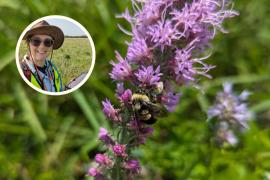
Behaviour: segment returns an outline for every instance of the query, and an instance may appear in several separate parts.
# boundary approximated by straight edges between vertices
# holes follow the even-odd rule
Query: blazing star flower
[[[101,154],[96,154],[95,159],[95,160],[98,164],[103,165],[110,167],[112,166],[112,161],[107,155]]]
[[[193,67],[194,62],[191,59],[190,61],[191,54],[187,52],[179,50],[176,53],[176,55],[173,63],[171,64],[173,65],[172,67],[176,76],[176,80],[177,82],[182,81],[195,81],[194,76],[196,73],[196,72]]]
[[[133,19],[131,15],[130,14],[129,10],[127,9],[125,9],[125,12],[120,15],[115,16],[118,18],[123,18],[127,21],[132,24],[133,23]]]
[[[96,168],[89,168],[88,173],[90,176],[95,176],[100,173],[99,172]]]
[[[132,95],[132,91],[130,89],[126,89],[128,90],[125,90],[123,94],[120,96],[119,95],[119,100],[124,103],[126,104],[126,103],[130,102]]]
[[[123,81],[124,80],[128,80],[132,74],[132,70],[130,65],[129,65],[128,61],[124,60],[118,52],[116,52],[116,58],[117,58],[119,62],[117,65],[116,63],[112,61],[110,62],[113,66],[112,72],[110,73],[109,74],[111,78],[115,80],[119,80]]]
[[[103,111],[107,118],[116,122],[122,121],[121,120],[121,119],[117,110],[115,109],[114,108],[110,101],[107,99],[104,101],[102,101],[103,107]]]
[[[132,91],[130,89],[126,89],[125,91],[124,84],[122,83],[117,83],[116,95],[119,100],[122,104],[126,104],[130,102],[132,95]]]
[[[114,145],[115,143],[112,139],[108,134],[108,131],[104,128],[101,127],[99,130],[99,139],[105,143],[107,145]]]
[[[138,131],[138,129],[139,125],[140,125],[138,120],[134,119],[131,119],[127,125],[128,129],[132,131]]]
[[[137,80],[141,83],[140,86],[151,86],[157,84],[160,79],[160,75],[161,77],[162,73],[160,73],[160,66],[157,67],[155,71],[153,67],[154,66],[149,66],[147,67],[143,67],[140,69],[135,73],[134,73],[137,78]]]
[[[148,135],[153,133],[153,128],[151,127],[143,127],[145,128],[141,128],[140,131],[142,135]]]
[[[172,21],[174,21],[176,26],[180,29],[182,29],[182,33],[185,34],[185,37],[189,37],[190,35],[195,34],[201,33],[205,31],[205,26],[214,28],[212,31],[212,36],[216,35],[215,34],[215,29],[219,29],[221,32],[225,33],[227,32],[221,25],[224,19],[227,18],[233,17],[239,14],[235,11],[231,10],[226,10],[225,7],[224,0],[197,0],[199,1],[194,1],[190,4],[186,2],[184,6],[181,10],[175,9],[170,13],[172,16]],[[208,32],[209,30],[211,28],[208,28]]]
[[[117,83],[117,85],[116,92],[117,96],[121,96],[124,92],[125,91],[124,84],[123,82],[121,82]]]
[[[147,137],[151,135],[153,132],[153,128],[149,127],[141,127],[139,130],[139,134],[140,134],[138,138],[137,144],[139,145],[141,144],[145,144]]]
[[[103,111],[106,116],[114,125],[115,134],[117,137],[113,141],[105,129],[101,129],[99,137],[101,141],[107,145],[108,157],[97,156],[96,161],[102,168],[102,173],[107,175],[108,179],[133,179],[140,169],[139,162],[135,160],[132,154],[132,150],[142,144],[145,144],[147,137],[152,134],[153,130],[150,126],[140,121],[140,117],[137,111],[133,106],[132,93],[145,93],[149,102],[163,108],[164,107],[170,112],[174,111],[179,102],[180,94],[177,90],[177,86],[183,86],[189,83],[198,83],[198,76],[212,77],[207,72],[215,66],[209,65],[204,62],[209,56],[204,57],[204,49],[209,47],[210,42],[214,37],[217,29],[224,33],[226,32],[222,26],[222,21],[238,14],[232,10],[227,10],[228,5],[227,0],[132,0],[133,14],[126,9],[124,13],[118,17],[124,18],[131,26],[131,30],[126,30],[120,25],[117,26],[125,33],[131,36],[131,40],[128,44],[126,57],[122,57],[117,51],[116,56],[117,62],[111,61],[112,66],[112,70],[109,74],[111,78],[117,82],[116,96],[119,102],[119,108],[115,108],[109,100],[102,101]],[[236,103],[230,116],[233,120],[239,124],[245,125],[246,117],[236,112],[245,112],[246,106],[241,103]],[[231,132],[223,130],[220,137],[232,144],[235,142]],[[227,107],[232,105],[216,105],[212,110],[212,114],[218,112],[222,112],[222,107]],[[247,93],[243,93],[237,100],[237,102],[241,101],[247,97]],[[111,167],[105,165],[108,158],[113,162]],[[151,114],[154,118],[158,118],[158,112],[157,115]],[[120,177],[113,177],[118,174]],[[127,88],[124,88],[124,83]]]
[[[94,177],[95,180],[104,180],[104,176],[101,172],[101,171],[96,168],[92,168],[94,167],[90,168],[89,167],[88,174],[88,175]]]
[[[198,40],[196,39],[191,42],[183,49],[177,49],[175,53],[175,57],[169,62],[169,67],[173,72],[175,77],[175,81],[179,83],[180,84],[187,83],[191,81],[195,81],[195,75],[202,75],[206,77],[211,78],[211,76],[207,74],[208,71],[215,67],[215,66],[208,65],[203,62],[203,60],[207,59],[210,55],[207,56],[202,58],[193,58],[192,55],[192,50],[195,49],[194,43],[195,44]]]
[[[161,100],[164,105],[169,112],[173,112],[178,104],[179,102],[179,98],[180,100],[181,93],[178,93],[172,92],[172,88],[170,84],[166,83],[167,88],[165,90],[162,95]]]
[[[165,47],[167,46],[171,46],[172,45],[172,41],[175,40],[179,39],[181,36],[181,34],[175,29],[174,28],[171,22],[172,21],[168,21],[162,22],[164,21],[159,21],[158,23],[153,25],[149,27],[148,35],[151,37],[151,41],[154,45],[155,46],[153,47],[158,46],[160,47],[162,52],[163,52]]]
[[[154,23],[159,19],[160,19],[161,15],[161,4],[156,1],[146,1],[142,9],[143,10],[138,10],[135,14],[137,25],[144,26],[150,25]]]
[[[178,6],[169,5],[173,9],[167,12],[171,18],[170,21],[172,21],[173,27],[178,31],[178,35],[181,35],[181,39],[190,39],[197,38],[199,41],[196,42],[196,49],[203,49],[203,47],[208,45],[209,41],[213,39],[216,33],[216,29],[220,30],[221,32],[226,33],[227,31],[222,27],[222,23],[224,19],[233,17],[239,14],[233,10],[227,10],[226,8],[228,3],[225,3],[225,0],[197,0],[199,1],[187,2],[181,2],[183,7],[180,10]],[[175,5],[177,2],[175,0]]]
[[[131,171],[133,173],[137,174],[140,170],[141,168],[138,160],[136,160],[132,159],[134,160],[130,160],[128,161],[123,163],[122,167],[126,169]]]
[[[148,47],[146,42],[145,39],[139,38],[137,35],[132,41],[131,43],[128,43],[127,59],[130,63],[135,64],[150,64],[152,61],[152,52],[150,48]]]
[[[122,157],[126,157],[127,155],[125,151],[126,151],[126,145],[117,144],[113,146],[112,149],[115,155],[118,156]]]

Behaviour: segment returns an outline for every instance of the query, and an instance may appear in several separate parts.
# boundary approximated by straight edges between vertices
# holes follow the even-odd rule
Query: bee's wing
[[[149,110],[155,113],[155,112],[159,112],[161,109],[162,108],[160,104],[158,104],[150,102],[144,102],[144,104],[147,108],[148,107]]]
[[[167,115],[168,111],[160,104],[158,103],[146,102],[148,107],[149,107],[152,112],[152,114],[153,112],[155,116],[163,117],[163,116]]]
[[[159,117],[166,117],[168,114],[168,110],[164,107],[162,107],[159,114]]]

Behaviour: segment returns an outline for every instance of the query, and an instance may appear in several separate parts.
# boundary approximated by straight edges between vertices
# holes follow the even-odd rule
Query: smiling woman
[[[24,81],[33,89],[43,94],[56,96],[63,95],[70,93],[81,87],[89,78],[93,70],[95,62],[95,50],[94,43],[87,29],[78,22],[68,17],[56,15],[53,15],[42,17],[33,22],[24,29],[18,40],[16,48],[16,64],[19,72]]]
[[[53,50],[58,49],[63,44],[64,40],[64,35],[61,29],[56,26],[50,25],[47,21],[43,20],[34,25],[29,31],[27,31],[23,38],[26,42],[28,50],[27,54],[23,58],[20,63],[24,76],[35,86],[40,89],[50,92],[59,92],[63,91],[63,87],[62,83],[61,76],[55,65],[51,61],[53,53]]]

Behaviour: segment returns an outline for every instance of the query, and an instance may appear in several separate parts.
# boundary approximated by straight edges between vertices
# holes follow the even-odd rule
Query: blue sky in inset
[[[69,36],[79,36],[86,35],[77,25],[72,22],[68,21],[69,20],[54,18],[49,18],[51,19],[46,19],[47,22],[52,25],[58,26],[63,31],[64,35]]]

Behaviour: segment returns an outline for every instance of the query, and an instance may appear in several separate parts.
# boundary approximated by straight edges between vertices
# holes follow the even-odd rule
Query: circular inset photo
[[[55,15],[43,17],[31,23],[22,33],[17,43],[16,50],[16,63],[20,74],[26,83],[34,89],[44,94],[51,95],[62,95],[67,94],[81,87],[89,78],[94,67],[95,61],[95,49],[93,41],[88,31],[78,22],[68,17],[62,16]]]

